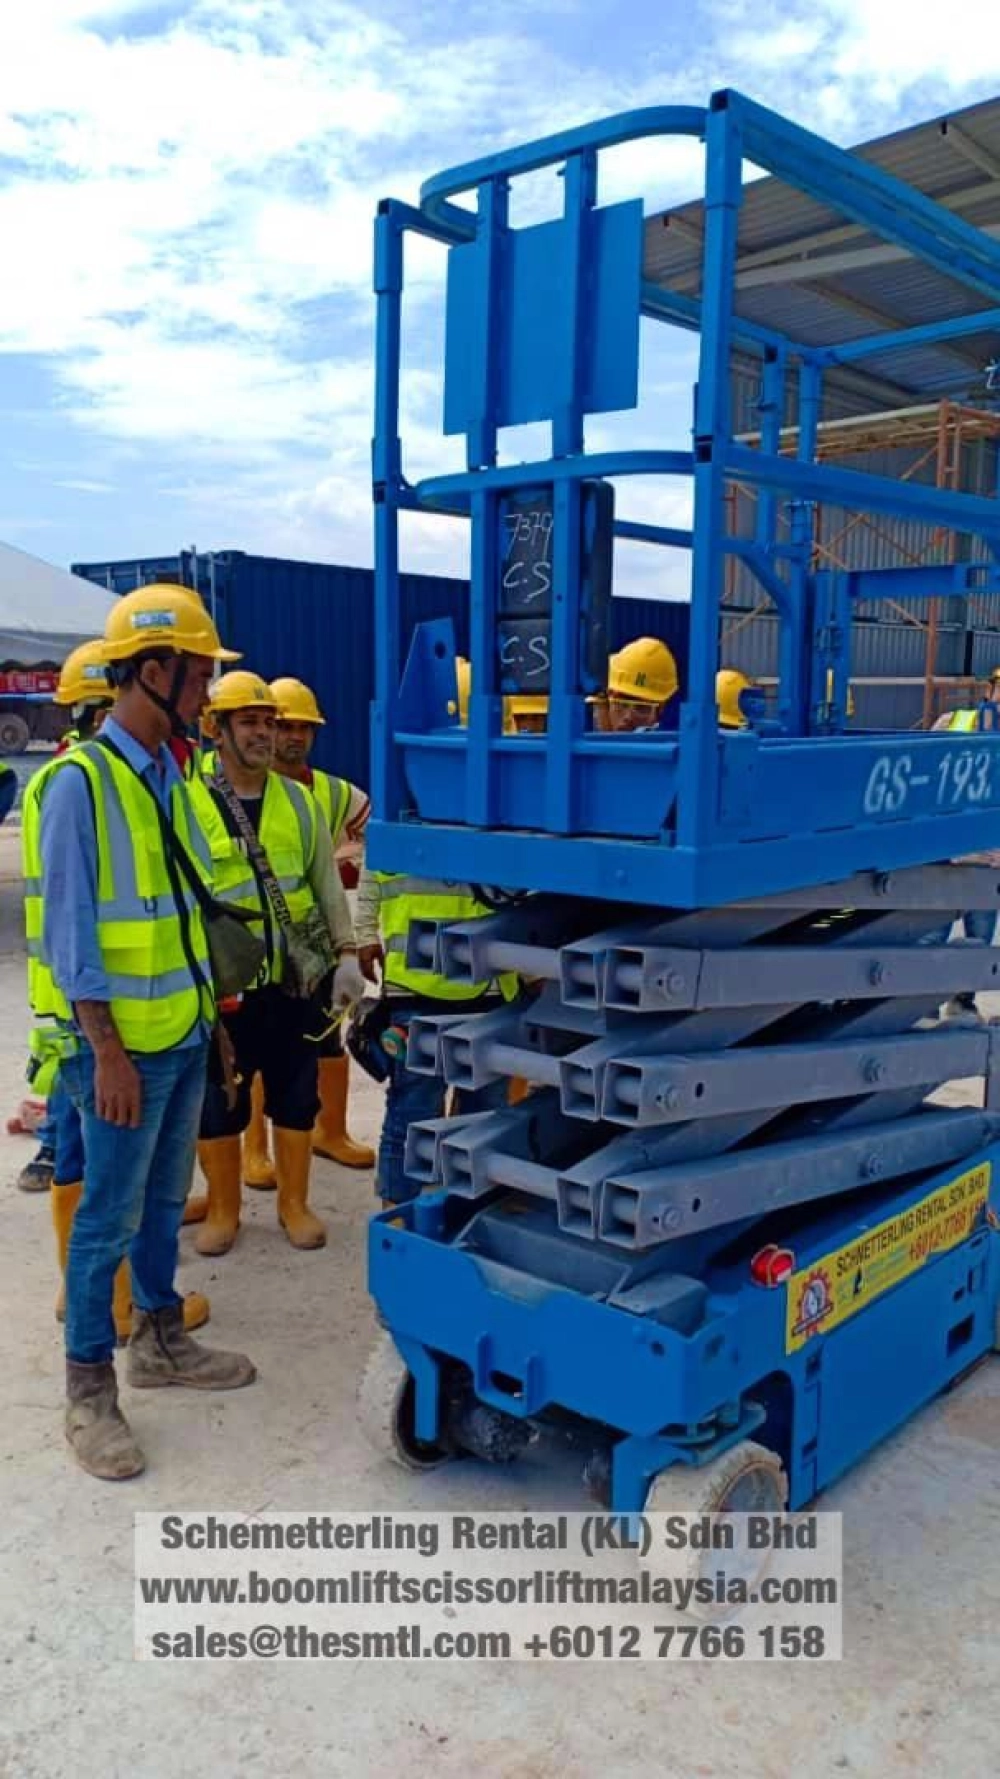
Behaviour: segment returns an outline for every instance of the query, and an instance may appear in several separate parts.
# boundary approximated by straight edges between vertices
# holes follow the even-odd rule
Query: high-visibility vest
[[[482,917],[494,911],[475,897],[467,883],[429,880],[398,874],[372,872],[373,878],[380,884],[380,925],[384,954],[385,983],[429,998],[454,1001],[467,1001],[484,993],[492,984],[488,981],[476,984],[455,981],[437,973],[407,968],[406,958],[409,929],[413,920],[457,923]],[[510,1000],[518,993],[519,982],[516,973],[506,973],[495,980],[505,1000]]]
[[[317,902],[307,878],[314,859],[320,813],[315,799],[307,788],[270,771],[265,781],[258,837],[293,920],[301,920]],[[282,979],[282,952],[280,930],[269,899],[263,893],[243,842],[232,834],[211,788],[212,778],[204,774],[190,783],[190,793],[211,852],[213,889],[218,900],[253,912],[259,918],[248,927],[264,940],[268,953],[256,985]]]
[[[320,769],[313,768],[310,787],[323,814],[335,845],[338,841],[348,814],[351,797],[351,786],[349,781],[333,776]]]
[[[978,707],[973,709],[957,709],[951,713],[947,727],[949,732],[969,732],[978,730],[980,726]]]
[[[97,835],[97,939],[111,991],[110,1010],[125,1049],[147,1055],[176,1047],[202,1020],[210,1024],[216,1015],[210,962],[200,909],[184,876],[165,853],[153,798],[126,762],[98,742],[87,742],[55,759],[30,782],[25,799],[22,834],[29,961],[29,996],[34,1014],[71,1022],[73,1012],[44,955],[40,808],[53,773],[75,767],[86,773]],[[168,818],[207,888],[211,880],[211,856],[184,785],[173,785]]]

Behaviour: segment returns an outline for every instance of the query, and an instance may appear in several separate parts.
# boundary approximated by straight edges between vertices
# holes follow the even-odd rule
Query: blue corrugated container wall
[[[329,724],[316,739],[315,763],[369,787],[369,724],[374,685],[374,581],[373,570],[257,556],[234,550],[205,554],[184,551],[174,555],[73,565],[73,571],[121,595],[163,577],[195,586],[214,610],[226,644],[242,652],[244,665],[271,679],[285,674],[301,678],[314,687]],[[686,684],[690,608],[684,604],[620,598],[611,603],[610,641],[614,649],[638,634],[660,636],[675,654],[682,686]],[[468,585],[464,581],[435,576],[403,575],[403,632],[408,638],[417,622],[446,616],[454,620],[458,652],[468,651]]]

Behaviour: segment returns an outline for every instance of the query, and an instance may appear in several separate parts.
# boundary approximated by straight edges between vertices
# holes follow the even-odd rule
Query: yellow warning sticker
[[[959,1176],[924,1199],[791,1275],[787,1283],[786,1352],[793,1353],[815,1336],[830,1332],[895,1284],[919,1270],[931,1257],[954,1247],[972,1232],[986,1206],[990,1191],[991,1163],[983,1163]]]

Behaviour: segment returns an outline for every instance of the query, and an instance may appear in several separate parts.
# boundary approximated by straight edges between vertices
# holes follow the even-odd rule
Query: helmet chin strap
[[[153,688],[147,685],[139,672],[135,677],[135,682],[147,698],[165,714],[169,721],[172,735],[183,738],[186,733],[186,727],[181,721],[178,714],[178,703],[186,685],[188,669],[187,655],[179,654],[176,658],[170,688],[166,698],[161,697]]]

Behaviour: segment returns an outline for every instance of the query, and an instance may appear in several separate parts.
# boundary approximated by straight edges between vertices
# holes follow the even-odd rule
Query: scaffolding
[[[940,490],[970,491],[966,460],[970,446],[1000,442],[1000,412],[945,398],[932,403],[825,420],[818,427],[816,459],[858,465],[857,460],[888,452],[912,451],[912,461],[898,470],[898,480],[928,482]],[[954,565],[969,542],[941,525],[930,529],[926,538],[915,545],[907,530],[868,512],[846,515],[833,531],[822,529],[830,514],[814,506],[812,568],[857,568],[859,537],[871,539],[871,557],[880,557],[880,565],[909,566]],[[925,634],[926,642],[921,680],[889,675],[875,677],[855,676],[855,684],[923,685],[921,728],[930,728],[941,712],[974,696],[978,675],[938,672],[942,599],[935,597],[922,602],[921,616],[891,598],[884,601],[884,609]],[[721,624],[722,657],[735,637],[774,606],[768,596],[760,596],[752,608]],[[741,502],[756,506],[757,492],[744,483],[732,482],[727,492],[730,528],[741,531]],[[798,448],[799,427],[792,425],[780,429],[780,454],[794,456]],[[735,561],[729,561],[725,603],[732,603],[739,571]],[[976,487],[974,492],[996,496],[1000,453],[988,485]],[[760,432],[743,433],[739,442],[759,447]],[[783,513],[778,520],[788,529],[790,516]]]

